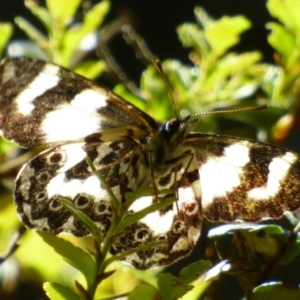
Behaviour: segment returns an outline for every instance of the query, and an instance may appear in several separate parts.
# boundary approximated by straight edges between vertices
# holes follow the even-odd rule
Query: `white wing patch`
[[[148,214],[144,219],[143,217],[142,222],[152,229],[155,235],[160,235],[165,233],[169,231],[172,225],[174,218],[174,212],[171,210],[166,213],[167,214],[161,215],[158,211]],[[153,196],[146,196],[135,200],[133,204],[130,206],[129,210],[134,210],[132,211],[137,212],[151,205],[153,200]]]
[[[61,173],[59,174],[53,178],[52,178],[47,187],[47,191],[48,197],[49,199],[58,194],[62,196],[63,197],[68,197],[72,199],[78,194],[78,189],[80,188],[81,184],[80,180],[76,179],[66,182],[65,173]]]
[[[63,104],[47,114],[46,115],[41,125],[43,132],[45,133],[47,142],[49,143],[57,141],[77,141],[95,132],[99,132],[101,124],[101,120],[96,110],[105,106],[106,106],[106,97],[98,92],[93,90],[84,90],[79,94],[68,104]],[[64,123],[64,127],[60,125]]]
[[[140,221],[147,225],[152,230],[155,235],[161,235],[165,234],[170,231],[174,223],[175,218],[181,210],[184,210],[186,206],[192,204],[195,209],[194,211],[185,211],[186,214],[192,215],[197,213],[199,209],[196,198],[195,193],[191,186],[184,188],[180,188],[178,191],[178,201],[173,203],[173,208],[166,213],[162,214],[158,211],[149,214]],[[153,203],[153,196],[146,196],[138,199],[130,206],[129,210],[137,212],[147,207]],[[192,239],[196,242],[200,234],[199,230],[194,230],[196,231],[191,231],[188,235],[188,239]]]
[[[255,200],[267,200],[271,197],[275,197],[281,188],[281,183],[286,177],[289,171],[293,164],[293,163],[297,161],[297,156],[291,152],[287,152],[285,155],[278,157],[273,158],[269,166],[268,182],[264,186],[250,190],[248,193],[248,198]]]
[[[246,140],[243,144],[236,144],[228,146],[224,150],[224,156],[219,157],[215,157],[209,158],[207,162],[202,165],[199,170],[202,195],[202,204],[205,208],[205,206],[211,204],[216,197],[224,197],[227,193],[232,191],[233,189],[241,184],[241,179],[240,177],[243,172],[243,167],[250,161],[249,152],[249,146],[248,148]]]
[[[84,159],[85,159],[86,155],[87,155],[85,151],[84,151],[82,147],[83,147],[84,143],[75,143],[77,144],[72,144],[64,145],[60,147],[61,151],[60,151],[65,157],[65,162],[62,168],[58,170],[60,171],[58,172],[65,172],[69,169],[76,165],[76,164]]]
[[[79,194],[89,194],[94,196],[100,199],[107,198],[108,195],[105,189],[102,189],[98,178],[91,173],[91,176],[84,179],[74,179],[66,178],[66,172],[80,162],[86,158],[86,152],[82,149],[83,143],[76,144],[72,144],[64,145],[60,147],[60,152],[64,157],[64,162],[63,166],[59,169],[57,171],[58,174],[50,180],[47,186],[47,194],[49,199],[56,195],[60,195],[63,197],[68,197],[73,199]]]
[[[103,107],[107,105],[106,99],[107,99],[106,95],[105,95],[99,91],[96,91],[91,89],[87,89],[80,92],[82,93],[77,94],[75,98],[71,101],[71,106],[75,108],[98,116],[97,111],[98,109]]]
[[[19,94],[16,99],[16,102],[18,106],[18,112],[24,115],[29,115],[35,107],[32,103],[37,97],[43,94],[48,90],[56,86],[60,79],[61,78],[57,75],[60,69],[59,67],[51,64],[45,64],[44,68],[40,74],[30,83],[28,87]]]

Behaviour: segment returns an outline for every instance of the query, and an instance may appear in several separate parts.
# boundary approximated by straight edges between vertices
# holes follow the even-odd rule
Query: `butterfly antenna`
[[[159,59],[156,59],[155,61],[159,71],[165,83],[170,97],[172,102],[176,117],[177,120],[179,117],[176,107],[175,102],[174,100],[172,91],[171,86],[165,73],[162,67],[161,63]]]
[[[202,113],[199,113],[199,115],[219,114],[237,113],[241,112],[250,111],[262,110],[267,108],[270,106],[268,105],[259,105],[261,106],[256,106],[250,107],[240,108],[224,110],[211,111]]]
[[[269,105],[260,105],[262,106],[251,107],[241,108],[228,110],[212,111],[198,113],[194,115],[193,116],[193,117],[198,116],[207,115],[218,114],[235,113],[246,112],[253,111],[257,111],[265,109],[269,107]]]

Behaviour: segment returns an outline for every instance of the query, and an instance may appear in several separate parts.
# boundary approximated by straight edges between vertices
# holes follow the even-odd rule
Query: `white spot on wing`
[[[48,199],[56,195],[60,195],[62,197],[67,197],[73,199],[79,194],[85,194],[90,195],[94,197],[94,201],[96,202],[102,199],[109,199],[109,196],[106,190],[102,188],[99,179],[91,173],[91,175],[85,179],[66,179],[65,172],[76,165],[78,163],[85,159],[87,153],[82,149],[83,143],[79,143],[77,144],[71,144],[65,145],[58,147],[56,151],[62,153],[64,162],[63,166],[57,170],[58,174],[52,178],[49,182],[47,186],[47,193]],[[120,192],[113,188],[113,192],[116,196],[120,196]]]
[[[268,179],[266,185],[261,187],[255,188],[248,192],[248,197],[255,200],[265,200],[271,197],[273,197],[279,192],[280,188],[280,184],[282,180],[284,180],[293,163],[297,160],[297,156],[291,152],[287,152],[286,154],[280,157],[276,157],[272,159],[271,163],[269,165],[269,170]]]
[[[186,187],[180,187],[178,190],[178,199],[177,204],[179,209],[183,208],[182,207],[182,206],[187,205],[192,202],[194,202],[196,201],[195,192],[192,186],[188,186]],[[199,181],[196,181],[196,186],[199,186]]]
[[[240,176],[242,174],[243,168],[250,160],[249,155],[249,149],[247,146],[247,142],[243,142],[243,144],[234,144],[229,146],[224,149],[224,155],[220,157],[215,157],[208,159],[208,161],[201,166],[199,170],[200,176],[200,180],[202,196],[202,203],[203,207],[211,204],[215,197],[223,197],[229,192],[230,192],[241,183]]]
[[[146,196],[135,200],[130,207],[129,210],[134,210],[132,211],[137,212],[147,207],[152,204],[152,196]]]
[[[60,147],[55,151],[60,151],[64,158],[64,164],[57,172],[59,173],[51,179],[47,187],[48,198],[50,198],[57,194],[64,196],[73,198],[75,196],[82,184],[81,184],[80,180],[74,180],[67,182],[65,180],[65,172],[83,160],[86,156],[86,152],[82,149],[83,143],[76,144],[72,144],[66,145]]]
[[[75,216],[71,215],[66,222],[64,222],[63,226],[62,226],[64,230],[62,231],[66,232],[74,230],[76,230],[76,228],[74,226],[74,217]]]
[[[86,136],[99,131],[101,122],[100,116],[97,113],[97,109],[106,106],[106,99],[105,95],[93,90],[87,89],[78,94],[69,104],[65,103],[58,107],[53,111],[48,113],[42,123],[42,129],[46,136],[46,142],[50,143],[51,142],[79,140]]]
[[[82,110],[88,112],[92,114],[97,114],[97,110],[102,107],[106,106],[107,102],[106,101],[107,98],[105,94],[91,89],[88,89],[84,90],[75,97],[71,102],[71,106],[80,110]]]
[[[162,234],[170,230],[173,220],[173,213],[174,212],[170,211],[169,212],[162,216],[157,212],[149,213],[146,217],[141,220],[141,222],[145,223],[156,235]],[[131,206],[130,206],[129,210],[134,210],[132,211],[137,212],[151,205],[152,203],[152,196],[146,196],[135,200]]]
[[[173,223],[174,216],[174,212],[175,211],[171,210],[166,213],[167,214],[161,215],[157,211],[149,214],[144,218],[140,221],[142,222],[148,226],[154,233],[156,235],[164,234],[169,231]],[[133,210],[135,212],[139,211],[147,207],[152,204],[152,196],[146,196],[138,199],[134,201],[134,203],[130,206],[129,210]]]
[[[50,198],[56,195],[60,195],[62,197],[67,197],[73,199],[80,194],[86,194],[95,197],[95,202],[96,202],[102,199],[109,199],[109,196],[106,190],[101,188],[101,184],[96,176],[89,176],[86,180],[74,179],[66,181],[64,173],[61,173],[54,177],[49,183],[47,187],[47,193],[49,198]]]
[[[184,250],[189,248],[191,246],[187,237],[182,237],[177,240],[177,241],[173,246],[171,250],[171,253]]]
[[[64,145],[58,148],[65,154],[65,164],[60,168],[58,172],[64,172],[74,166],[85,158],[87,154],[86,153],[83,149],[82,146],[83,148],[84,143],[76,143],[72,144]]]
[[[24,115],[29,115],[34,108],[34,106],[32,103],[35,99],[37,97],[41,95],[53,87],[56,86],[60,79],[57,75],[59,71],[59,67],[51,64],[45,64],[44,68],[40,74],[36,76],[33,80],[16,98],[16,102],[18,106],[18,112]]]
[[[50,198],[59,193],[60,190],[64,183],[65,179],[65,175],[62,173],[60,174],[59,174],[50,180],[50,181],[47,186],[47,192],[48,198]],[[69,196],[67,195],[61,195],[64,196]]]
[[[157,211],[149,214],[144,218],[140,221],[145,224],[152,230],[155,235],[161,235],[165,234],[170,231],[173,224],[174,218],[178,213],[178,209],[181,210],[183,206],[195,201],[195,194],[193,188],[191,186],[183,188],[183,187],[178,190],[178,201],[173,203],[173,209],[162,215]],[[134,203],[130,206],[129,210],[133,210],[135,213],[147,207],[152,204],[152,196],[146,196],[138,199],[134,201]],[[200,232],[198,231],[196,232],[190,232],[189,238],[191,238],[195,241],[197,240]]]
[[[80,193],[91,195],[95,197],[95,202],[99,202],[100,200],[107,199],[108,202],[110,198],[110,197],[105,189],[102,188],[99,179],[95,176],[92,175],[82,182],[82,186],[80,187],[79,192]],[[118,195],[117,192],[113,191],[115,195]]]

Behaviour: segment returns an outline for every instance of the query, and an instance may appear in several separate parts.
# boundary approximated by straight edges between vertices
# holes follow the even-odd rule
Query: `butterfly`
[[[139,211],[154,203],[163,201],[172,195],[178,199],[166,208],[152,213],[128,227],[116,246],[111,247],[110,252],[115,255],[151,242],[160,241],[165,243],[145,251],[140,251],[126,257],[125,261],[139,269],[145,269],[157,266],[169,265],[188,255],[193,249],[199,237],[203,216],[209,220],[231,222],[239,220],[254,222],[269,218],[278,218],[287,210],[294,210],[300,207],[300,162],[298,154],[269,144],[242,138],[192,132],[199,116],[189,116],[182,119],[176,118],[159,125],[153,118],[111,91],[62,67],[32,58],[16,58],[4,62],[0,67],[0,128],[3,136],[25,147],[45,144],[48,149],[40,153],[23,166],[15,181],[14,200],[20,220],[29,228],[56,234],[66,232],[78,236],[89,235],[88,229],[57,201],[62,197],[71,201],[77,209],[89,216],[105,235],[110,227],[112,212],[111,197],[87,164],[86,157],[90,158],[94,167],[102,176],[120,201],[125,201],[125,193],[151,187],[157,191],[155,195],[139,197],[129,208],[129,214]],[[170,195],[159,195],[164,188],[172,191]]]

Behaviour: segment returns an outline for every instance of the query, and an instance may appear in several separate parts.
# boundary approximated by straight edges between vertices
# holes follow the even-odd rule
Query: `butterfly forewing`
[[[156,124],[152,118],[108,90],[83,77],[63,68],[40,60],[25,58],[18,58],[7,62],[0,67],[0,127],[4,135],[8,138],[15,141],[24,146],[31,146],[41,144],[71,142],[81,141],[88,135],[105,131],[109,137],[127,134],[129,130],[137,135],[150,132],[156,129]],[[108,130],[113,131],[112,135]]]
[[[36,156],[22,168],[17,178],[14,196],[19,216],[27,227],[54,233],[67,232],[79,236],[88,235],[88,230],[69,211],[62,207],[58,199],[62,197],[66,198],[93,220],[105,235],[110,227],[112,209],[110,196],[86,163],[87,156],[91,159],[96,170],[101,174],[120,202],[125,202],[125,192],[138,191],[144,188],[154,188],[156,195],[145,196],[135,200],[128,210],[128,214],[136,213],[152,204],[176,197],[177,201],[162,210],[153,212],[129,227],[110,250],[112,254],[118,254],[155,241],[164,241],[160,246],[131,254],[124,260],[140,269],[171,264],[189,254],[197,242],[203,216],[213,221],[233,221],[237,220],[258,221],[268,217],[277,218],[286,210],[294,210],[300,206],[300,168],[298,155],[280,148],[250,140],[188,132],[195,122],[186,118],[182,120],[173,120],[159,126],[152,118],[110,91],[61,67],[34,59],[19,58],[5,62],[0,67],[0,128],[4,136],[24,146],[46,144],[51,148]],[[171,191],[165,195],[157,192],[166,189]]]

